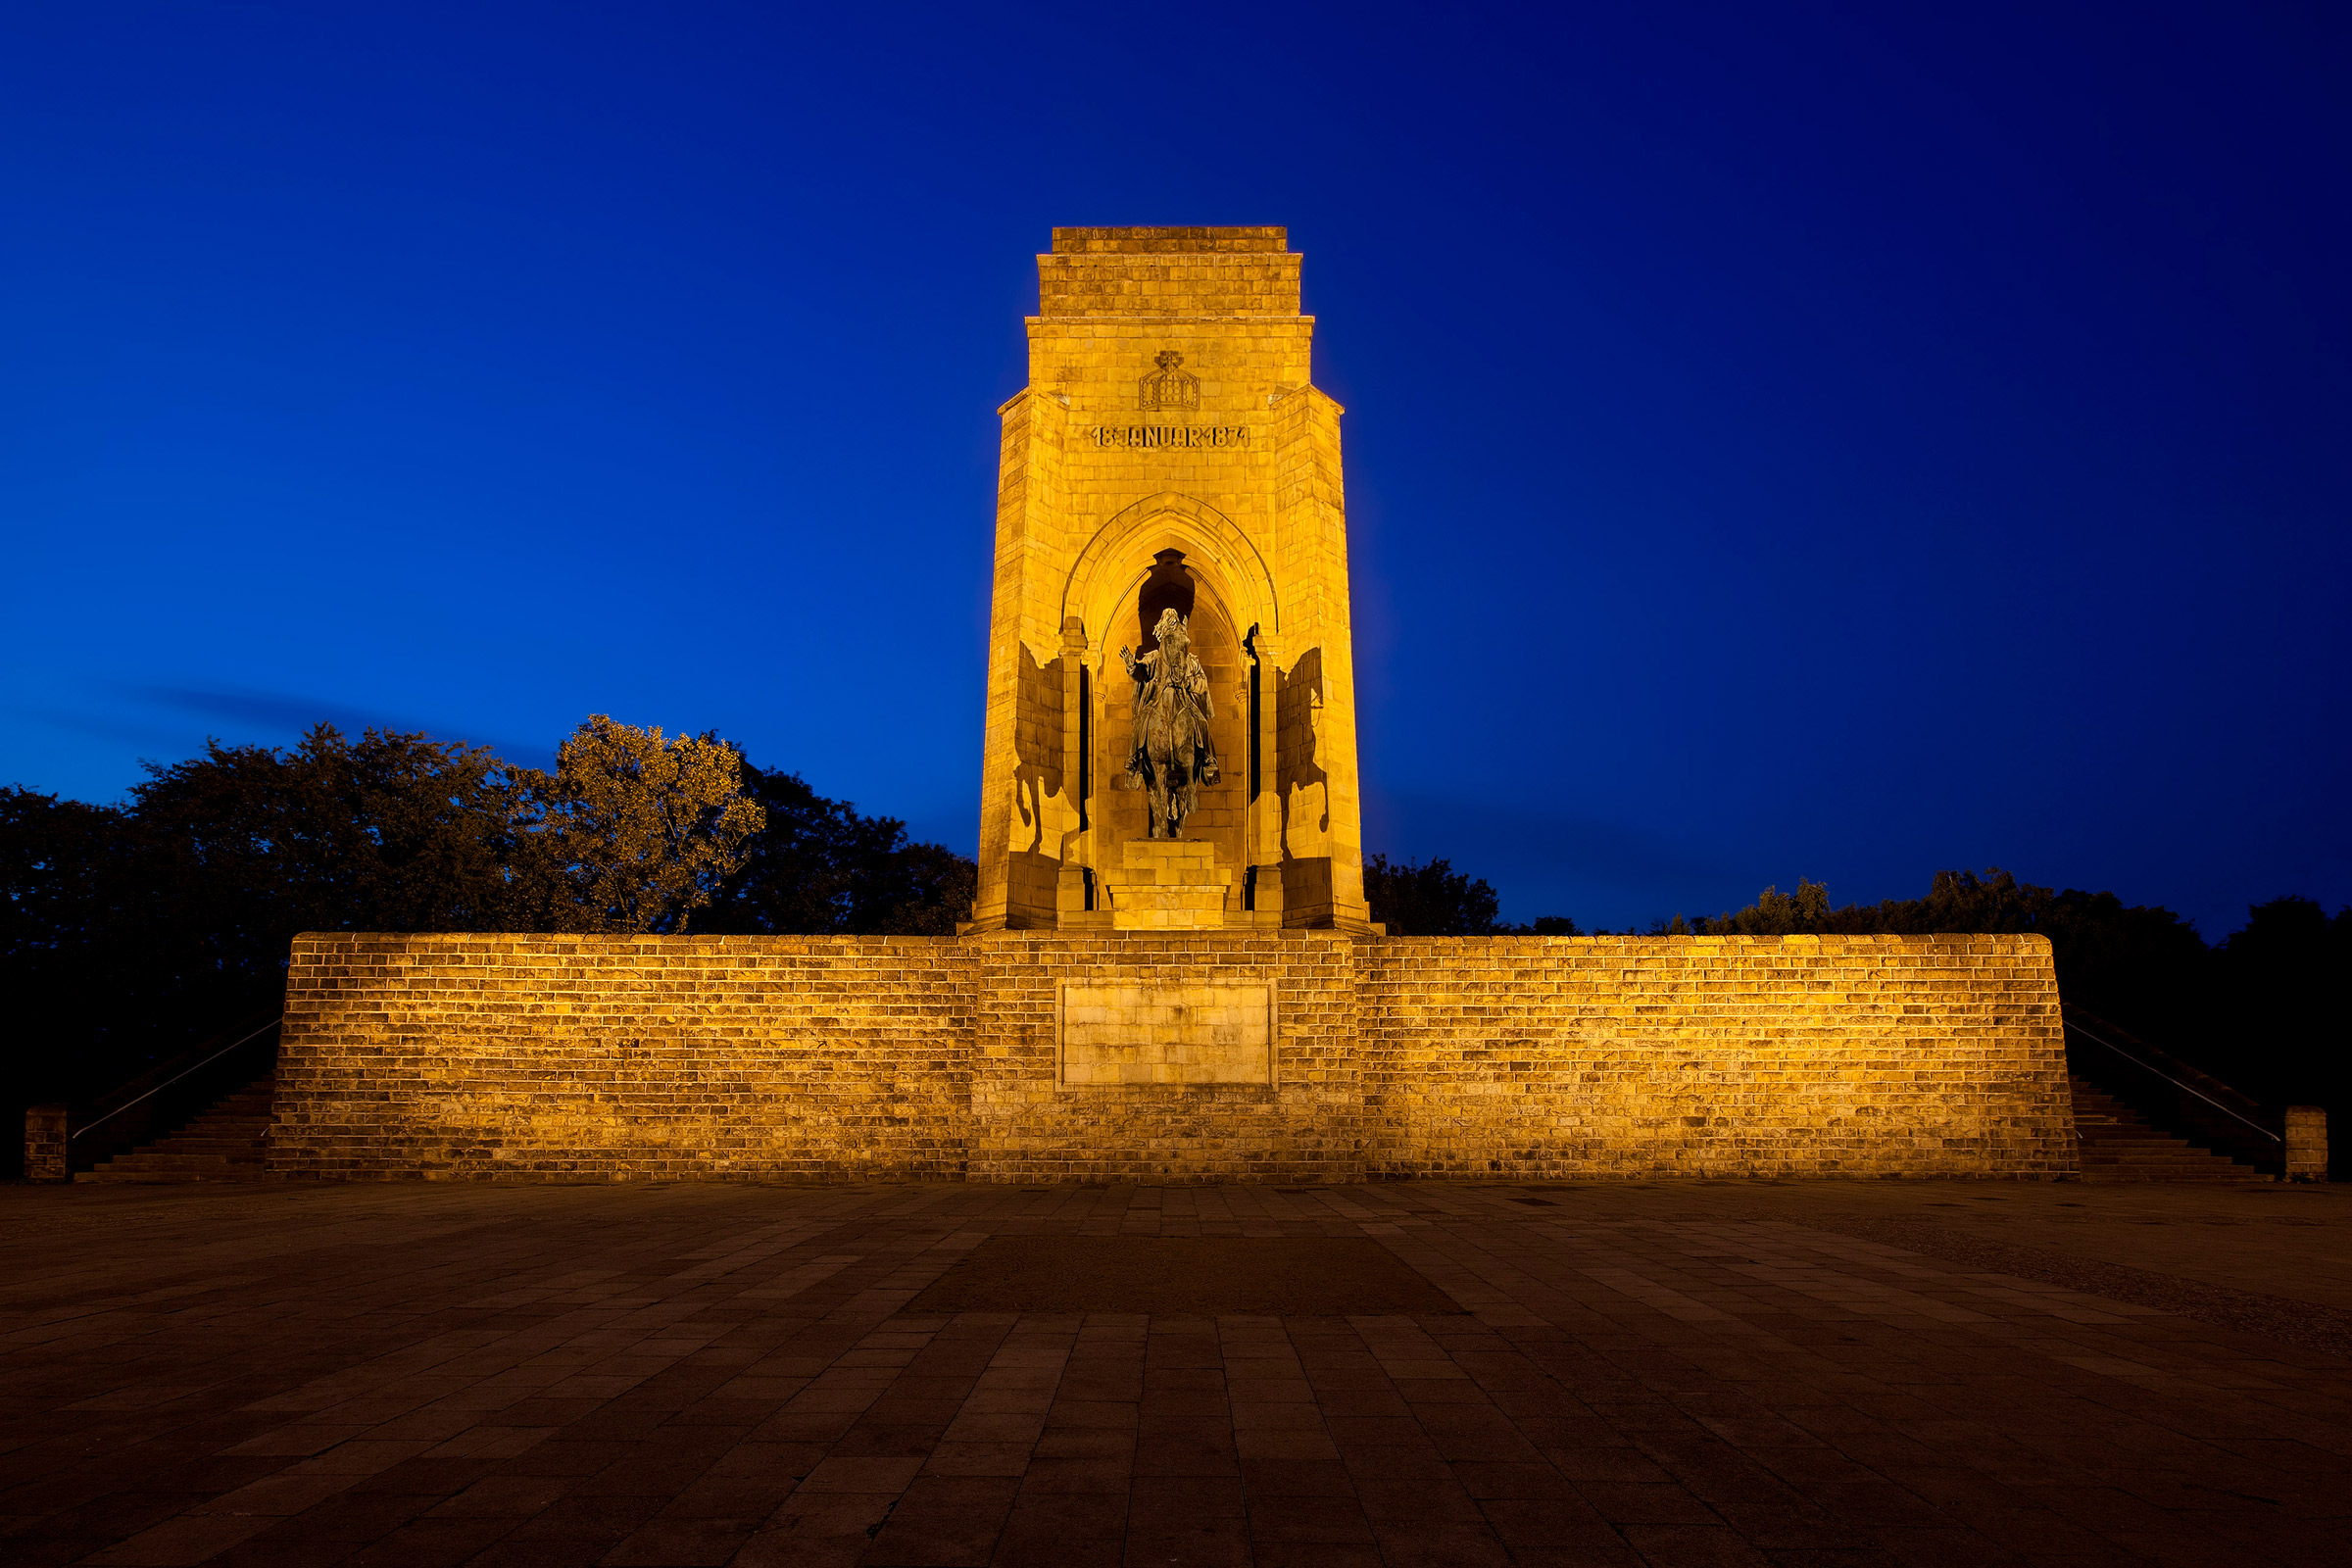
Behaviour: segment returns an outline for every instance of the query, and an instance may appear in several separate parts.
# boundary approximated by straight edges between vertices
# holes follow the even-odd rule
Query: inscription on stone
[[[1273,1000],[1270,986],[1063,984],[1057,1008],[1059,1080],[1064,1088],[1157,1084],[1272,1083]]]
[[[1248,427],[1244,425],[1138,425],[1097,426],[1087,431],[1087,437],[1101,448],[1175,448],[1231,447],[1247,444]]]

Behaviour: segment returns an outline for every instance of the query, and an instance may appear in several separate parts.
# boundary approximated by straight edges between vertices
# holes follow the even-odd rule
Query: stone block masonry
[[[754,1176],[826,1180],[953,1178],[962,1172],[968,1104],[969,967],[950,941],[331,934],[297,938],[292,950],[271,1168],[319,1176],[405,1176],[553,1180]]]
[[[1224,931],[1174,934],[1029,932],[961,939],[973,959],[969,1178],[1011,1181],[1056,1180],[1340,1182],[1360,1179],[1367,1171],[1357,1047],[1356,947],[1345,937],[1325,932]],[[1071,992],[1120,991],[1150,995],[1186,1011],[1185,1020],[1130,1017],[1127,1054],[1200,1054],[1214,1041],[1194,1037],[1195,1008],[1226,1009],[1243,990],[1262,990],[1270,996],[1271,1067],[1252,1082],[1225,1072],[1195,1082],[1056,1083],[1056,1057],[1070,1020],[1060,1002]],[[1105,1021],[1094,1021],[1077,1040],[1099,1058],[1116,1044]]]
[[[2056,989],[2040,937],[1546,938],[1352,940],[1333,932],[1223,930],[1164,934],[1028,930],[949,939],[684,938],[318,934],[294,943],[270,1164],[280,1173],[327,1177],[585,1181],[652,1179],[1333,1182],[1422,1176],[1576,1180],[1658,1174],[2053,1177],[2075,1166]],[[1262,1023],[1233,1009],[1263,994]]]
[[[2076,1166],[2057,990],[2047,941],[2039,936],[1799,938],[1394,939],[1362,944],[1356,960],[1368,1131],[1384,1175],[1540,1178],[1650,1175],[2056,1176]]]

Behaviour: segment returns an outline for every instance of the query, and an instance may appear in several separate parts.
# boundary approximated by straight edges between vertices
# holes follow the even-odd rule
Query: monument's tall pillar
[[[1280,227],[1057,228],[1040,264],[1040,315],[1029,318],[1030,385],[1004,405],[975,929],[1308,926],[1366,930],[1338,404],[1309,385],[1312,318],[1299,314],[1299,262]],[[1152,838],[1149,792],[1130,787],[1137,685],[1123,652],[1157,648],[1153,629],[1171,607],[1183,619],[1207,688],[1209,752],[1177,843]]]

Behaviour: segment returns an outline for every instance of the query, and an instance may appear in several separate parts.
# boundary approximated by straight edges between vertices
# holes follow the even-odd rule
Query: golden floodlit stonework
[[[1524,1180],[1660,1175],[2053,1176],[2074,1168],[2073,1131],[2047,941],[2038,937],[1350,939],[1342,933],[1223,931],[1173,935],[1038,932],[956,939],[666,938],[317,935],[296,942],[271,1155],[276,1169],[319,1176],[597,1180],[656,1178],[1072,1180],[1331,1182],[1422,1175]]]
[[[1279,226],[1213,228],[1059,228],[1039,263],[1040,313],[1028,320],[1030,385],[1003,406],[975,929],[1369,928],[1362,887],[1351,637],[1338,405],[1309,383],[1312,318],[1299,314],[1299,262]],[[1152,622],[1169,603],[1184,614],[1208,682],[1222,780],[1204,788],[1184,836],[1208,848],[1211,871],[1179,901],[1163,876],[1135,876],[1122,847],[1146,836],[1144,795],[1117,786],[1129,760],[1133,683],[1118,652],[1150,644]],[[1147,901],[1154,918],[1125,919],[1125,896]]]
[[[1308,384],[1310,328],[1282,228],[1057,228],[1029,323],[1031,385],[1004,406],[975,914],[956,939],[311,934],[293,943],[270,1160],[281,1173],[352,1178],[1342,1182],[1413,1176],[1538,1180],[1651,1175],[2054,1177],[2077,1162],[2050,947],[2042,937],[1391,938],[1365,908],[1338,406]]]

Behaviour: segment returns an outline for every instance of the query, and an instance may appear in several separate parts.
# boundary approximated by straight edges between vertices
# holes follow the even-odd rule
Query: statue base
[[[1206,841],[1137,839],[1121,844],[1121,865],[1101,871],[1100,883],[1108,896],[1111,929],[1127,931],[1174,931],[1223,928],[1234,881],[1233,870],[1215,864],[1214,845]]]

